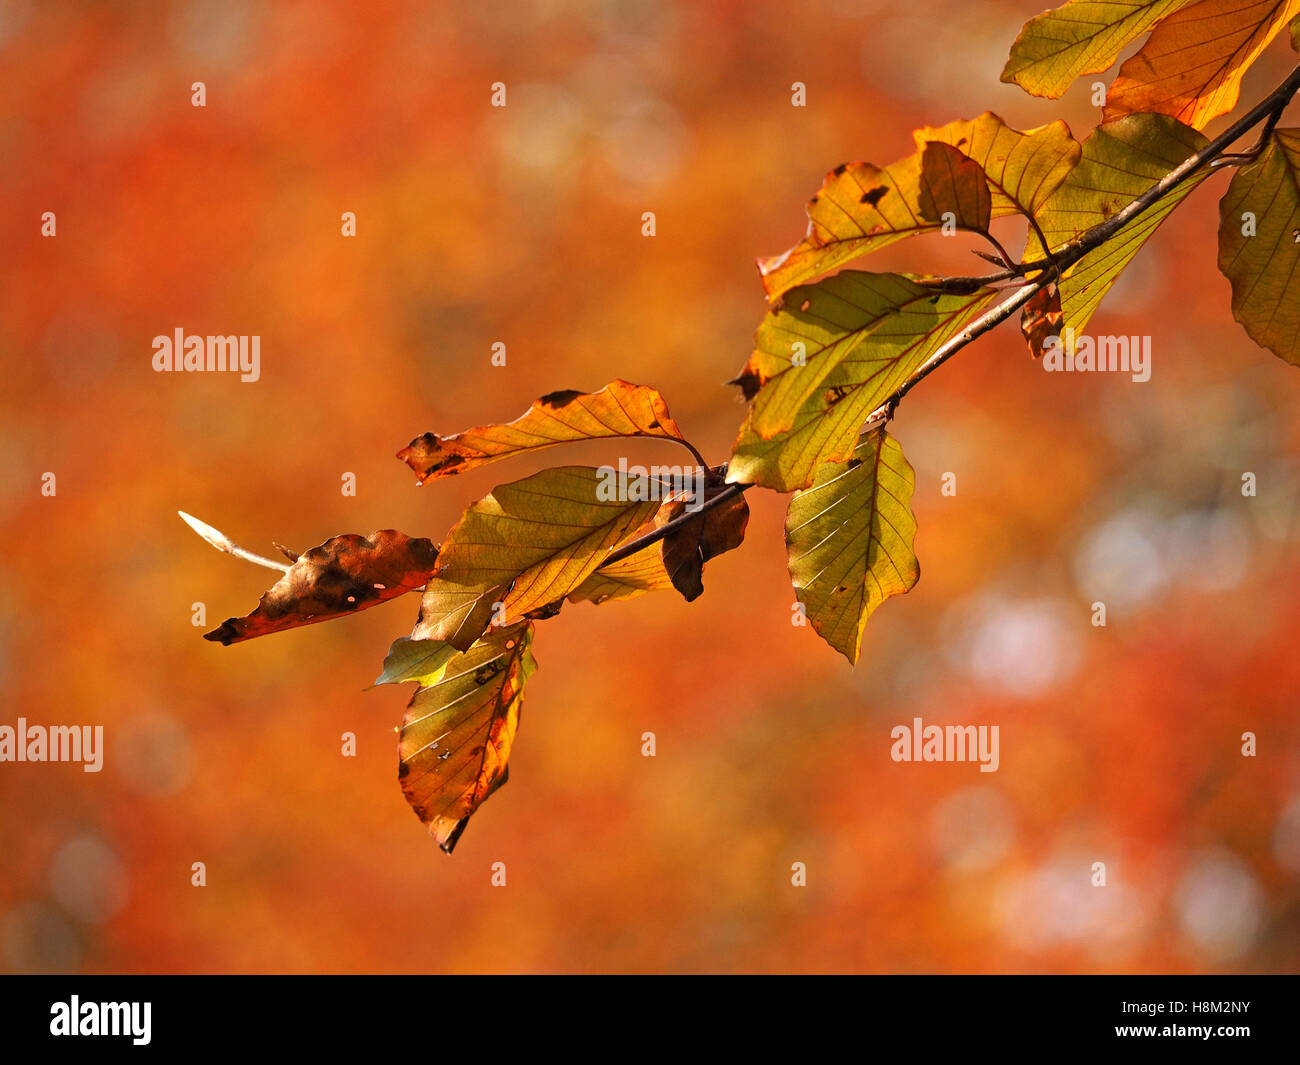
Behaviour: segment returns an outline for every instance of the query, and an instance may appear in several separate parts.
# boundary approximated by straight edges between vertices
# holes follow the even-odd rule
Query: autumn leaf
[[[477,427],[446,438],[433,433],[422,434],[396,455],[417,473],[419,482],[460,473],[511,456],[530,453],[563,443],[591,439],[626,437],[656,437],[686,442],[658,390],[617,379],[593,394],[569,390],[553,392],[538,399],[525,414],[509,423]]]
[[[243,618],[229,618],[218,627],[203,636],[224,645],[356,613],[424,586],[435,568],[438,550],[429,539],[410,538],[395,530],[383,530],[366,537],[355,534],[339,535],[304,553],[262,597],[256,609]]]
[[[524,685],[537,667],[530,651],[533,623],[527,621],[493,629],[464,653],[450,655],[430,679],[423,681],[407,706],[399,733],[399,782],[408,802],[446,854],[452,852],[473,812],[508,779],[508,760],[519,722]]]
[[[991,215],[991,199],[988,180],[982,167],[953,146],[939,141],[927,142],[923,148],[919,200],[922,217],[929,221],[943,223],[948,215],[958,228],[987,233]]]
[[[913,135],[919,149],[937,141],[950,145],[981,166],[990,188],[991,198],[990,217],[996,218],[1018,213],[1029,216],[1036,213],[1067,177],[1080,158],[1081,146],[1072,136],[1066,123],[1060,120],[1025,131],[1014,130],[993,112],[985,112],[976,119],[954,121],[940,127],[921,127]]]
[[[851,454],[863,422],[944,343],[997,295],[989,287],[963,294],[944,293],[907,275],[845,271],[817,283],[789,291],[767,316],[756,334],[756,349],[736,382],[753,401],[728,463],[728,480],[754,483],[784,491],[808,486],[817,467],[827,461],[845,461]]]
[[[1049,284],[1038,290],[1022,310],[1021,329],[1026,339],[1031,357],[1038,358],[1042,356],[1047,338],[1061,333],[1063,315],[1058,287],[1054,284]]]
[[[914,473],[897,442],[882,427],[863,436],[848,463],[821,466],[811,488],[793,494],[787,515],[786,534],[790,573],[796,594],[816,632],[856,665],[867,618],[889,597],[910,591],[921,575],[914,551],[916,524],[910,505],[915,483]]]
[[[597,605],[610,601],[630,599],[649,592],[669,589],[674,586],[662,559],[660,544],[652,544],[620,560],[600,567],[584,580],[567,598],[572,602],[587,601]],[[635,531],[626,538],[629,542],[654,529],[652,524]]]
[[[425,685],[435,683],[441,676],[446,666],[459,652],[444,641],[430,640],[420,640],[404,637],[394,641],[384,661],[382,670],[373,685],[391,684],[412,681]]]
[[[663,497],[632,501],[616,499],[608,474],[591,467],[557,467],[496,488],[490,495],[470,506],[444,542],[435,571],[426,589],[414,638],[444,640],[465,651],[496,618],[515,619],[558,603],[581,585],[625,534],[654,516]],[[501,602],[503,615],[494,609]]]
[[[1271,41],[1300,11],[1300,0],[1203,0],[1176,11],[1159,24],[1139,52],[1124,63],[1107,93],[1104,117],[1106,121],[1131,114],[1154,112],[1169,114],[1195,129],[1203,129],[1213,118],[1231,111],[1237,104],[1242,76]]]
[[[1164,18],[1196,0],[1071,0],[1060,8],[1045,12],[1027,21],[1013,45],[1001,77],[1002,82],[1018,84],[1034,96],[1059,98],[1080,75],[1108,70],[1125,46],[1145,33]]]
[[[1037,219],[1052,252],[1118,213],[1208,143],[1204,136],[1170,117],[1156,114],[1130,116],[1098,127],[1084,143],[1080,163],[1043,208]],[[1205,168],[1192,175],[1070,268],[1059,283],[1062,336],[1081,335],[1100,302],[1157,227],[1210,172]],[[1042,248],[1031,234],[1026,260],[1041,259]]]
[[[1275,129],[1260,158],[1236,171],[1220,204],[1219,268],[1232,284],[1232,312],[1252,339],[1292,365],[1300,365],[1300,129]]]
[[[1079,148],[1063,121],[1023,132],[1013,129],[989,111],[974,120],[958,120],[941,127],[924,127],[914,132],[916,152],[883,170],[863,162],[847,164],[831,172],[808,206],[809,225],[805,239],[785,252],[758,262],[769,300],[774,300],[792,287],[818,278],[854,259],[905,238],[940,228],[942,215],[926,218],[921,204],[923,159],[928,142],[949,144],[983,168],[991,190],[990,219],[1035,211],[1060,183],[1078,158]]]
[[[743,541],[749,517],[749,507],[743,495],[737,493],[734,497],[686,520],[662,541],[661,555],[664,568],[672,584],[689,603],[703,593],[703,565],[714,557],[739,547]],[[687,502],[681,499],[673,499],[662,508],[656,518],[657,524],[663,525],[687,514]],[[720,475],[710,471],[711,478],[703,491],[702,502],[706,502],[727,488]]]
[[[1300,53],[1300,16],[1297,16],[1290,24],[1290,32],[1293,48]]]

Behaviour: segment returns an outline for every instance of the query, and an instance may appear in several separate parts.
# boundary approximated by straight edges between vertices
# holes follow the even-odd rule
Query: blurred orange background
[[[980,341],[908,396],[894,428],[916,470],[921,584],[874,615],[856,671],[792,618],[779,495],[755,490],[746,546],[710,564],[698,602],[663,593],[625,604],[574,605],[541,627],[509,783],[478,811],[453,857],[442,855],[402,800],[394,747],[407,689],[364,690],[419,606],[413,596],[348,619],[225,648],[201,640],[192,605],[203,602],[209,627],[248,611],[275,575],[210,550],[175,517],[184,508],[256,551],[389,527],[440,540],[468,502],[545,464],[677,459],[671,444],[587,445],[417,488],[393,453],[415,436],[515,417],[540,393],[625,379],[662,389],[678,422],[714,462],[724,460],[744,410],[724,381],[740,369],[765,306],[753,260],[797,241],[823,172],[848,159],[888,163],[911,151],[910,129],[992,110],[1021,128],[1064,117],[1081,140],[1097,121],[1087,78],[1057,103],[997,81],[1011,40],[1042,2],[953,0],[669,3],[580,0],[412,4],[186,2],[98,4],[0,2],[0,213],[4,579],[0,591],[0,723],[104,724],[106,766],[0,764],[0,969],[23,972],[862,971],[949,972],[1294,971],[1300,958],[1300,594],[1300,376],[1242,334],[1214,260],[1221,175],[1196,192],[1142,253],[1093,323],[1095,332],[1153,336],[1153,379],[1042,373],[1012,325]],[[1001,768],[891,762],[890,728],[913,719],[1000,726]],[[262,379],[152,372],[152,337],[185,332],[261,335]],[[978,273],[967,242],[920,239],[876,256],[869,268]],[[1296,62],[1280,40],[1246,78],[1243,101],[1258,99]],[[508,107],[488,106],[495,81],[507,83]],[[340,756],[343,732],[358,735],[358,757]],[[640,756],[644,731],[657,733],[658,757]],[[1241,496],[1242,472],[1257,474],[1258,496]],[[791,886],[792,862],[807,864],[807,887]],[[44,211],[56,212],[57,237],[40,236]],[[342,212],[356,212],[356,237],[340,235]]]

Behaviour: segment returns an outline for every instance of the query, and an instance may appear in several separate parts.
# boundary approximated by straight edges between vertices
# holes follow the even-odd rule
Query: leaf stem
[[[216,549],[249,562],[285,573],[289,572],[290,566],[272,559],[267,558],[239,546],[218,530],[183,511],[176,512],[194,532]]]

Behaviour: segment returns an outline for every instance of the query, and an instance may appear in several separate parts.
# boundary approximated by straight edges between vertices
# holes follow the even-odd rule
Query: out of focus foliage
[[[449,864],[414,827],[392,782],[394,692],[358,690],[388,645],[398,604],[225,652],[196,639],[195,602],[262,592],[261,573],[203,549],[173,516],[178,506],[217,520],[232,537],[315,544],[340,529],[398,528],[435,539],[495,483],[474,472],[416,490],[391,457],[393,443],[476,412],[503,423],[555,385],[654,380],[705,454],[725,453],[740,414],[715,387],[747,353],[764,305],[748,259],[791,242],[790,213],[830,159],[850,159],[944,116],[978,84],[1007,123],[1029,130],[1064,114],[1077,132],[1095,124],[1084,85],[1052,103],[995,84],[1024,5],[819,1],[798,21],[774,4],[561,3],[392,6],[362,22],[341,5],[3,6],[0,177],[8,271],[0,296],[6,553],[0,655],[8,719],[106,723],[106,770],[7,764],[0,773],[0,964],[11,970],[1294,970],[1300,954],[1300,730],[1295,721],[1300,445],[1289,365],[1263,357],[1235,324],[1211,254],[1217,219],[1200,190],[1131,265],[1094,321],[1159,338],[1151,382],[1041,374],[1012,332],[986,339],[926,384],[925,399],[903,413],[927,580],[871,632],[857,670],[792,624],[778,497],[749,493],[760,537],[712,564],[725,595],[642,597],[612,612],[575,604],[534,643],[553,684],[529,693],[529,742],[510,754],[515,785],[486,805]],[[262,335],[260,382],[151,373],[149,338],[174,329]],[[890,763],[889,728],[914,717],[1003,727],[1001,770]],[[1244,77],[1243,99],[1277,82],[1294,58],[1273,47]],[[931,268],[965,273],[975,241],[948,240]],[[924,38],[946,61],[920,66],[909,42]],[[484,105],[497,79],[511,86],[506,110]],[[908,263],[902,246],[878,252],[885,269]],[[808,83],[809,107],[790,107],[792,81]],[[1108,887],[1089,886],[1091,862],[1107,862]],[[40,497],[41,472],[58,472],[58,496]],[[207,82],[208,107],[190,107],[192,81]],[[791,862],[808,863],[808,887],[790,886]],[[45,210],[58,213],[58,238],[38,234]],[[340,757],[341,733],[356,733],[358,757]],[[339,237],[345,210],[357,212],[357,237]],[[657,212],[657,236],[640,236],[642,211]],[[1257,733],[1258,757],[1241,757],[1242,732]],[[1089,624],[1094,601],[1108,603],[1107,627]],[[207,863],[207,887],[190,886],[193,862]],[[339,494],[342,473],[357,474],[358,496]],[[495,341],[508,345],[507,367],[489,363]],[[639,441],[647,460],[675,444]]]

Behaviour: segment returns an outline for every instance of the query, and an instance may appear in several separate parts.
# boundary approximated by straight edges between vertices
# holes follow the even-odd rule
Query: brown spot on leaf
[[[569,390],[557,390],[546,394],[539,398],[538,402],[543,405],[554,408],[563,408],[584,393],[577,390],[567,389]]]
[[[739,387],[746,401],[752,400],[764,383],[763,378],[751,363],[747,365],[737,377],[725,383]]]
[[[869,204],[874,207],[878,205],[880,201],[889,191],[888,186],[879,186],[863,193],[860,199],[860,203]]]

